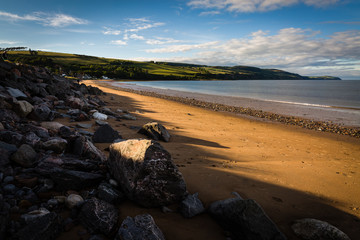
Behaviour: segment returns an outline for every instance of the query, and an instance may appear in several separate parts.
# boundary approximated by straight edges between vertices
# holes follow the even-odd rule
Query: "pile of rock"
[[[193,196],[187,192],[186,185],[182,175],[172,160],[171,155],[155,140],[134,139],[124,140],[121,135],[106,122],[107,118],[134,120],[135,117],[126,112],[114,112],[105,107],[105,103],[97,96],[103,94],[99,89],[78,84],[66,79],[53,76],[45,69],[0,62],[0,239],[56,239],[63,231],[69,231],[79,224],[83,225],[91,239],[115,239],[131,240],[136,239],[166,239],[150,214],[146,214],[119,219],[119,205],[126,198],[131,200],[144,207],[162,207],[165,212],[169,210],[165,205],[178,204],[180,213],[188,219],[206,211],[196,192]],[[286,239],[255,201],[242,199],[238,197],[213,203],[208,211],[231,235],[232,239]],[[300,221],[292,228],[300,236],[328,236],[325,231],[331,231],[335,237],[330,239],[347,239],[346,235],[330,226],[314,221]],[[168,142],[171,136],[161,124],[154,122],[145,125],[138,131],[153,139]],[[71,121],[83,121],[93,119],[98,127],[94,134],[82,129],[90,128],[91,124],[78,123],[78,130],[53,121],[58,118],[67,118]],[[92,143],[111,143],[109,158]],[[71,214],[66,219],[62,218],[64,210]],[[317,230],[318,224],[323,230]],[[314,230],[310,234],[307,229]]]

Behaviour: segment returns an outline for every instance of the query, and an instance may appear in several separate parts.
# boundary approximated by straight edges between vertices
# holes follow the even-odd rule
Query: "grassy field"
[[[32,58],[40,58],[43,60],[51,61],[52,69],[56,66],[65,69],[69,72],[78,73],[85,72],[93,76],[91,69],[97,68],[95,76],[100,76],[103,74],[111,75],[112,72],[119,71],[118,75],[112,74],[114,78],[122,79],[126,78],[133,79],[139,79],[144,78],[144,80],[164,79],[169,80],[174,79],[195,80],[208,79],[239,80],[244,79],[248,80],[257,79],[325,79],[329,80],[334,78],[329,76],[319,77],[306,77],[276,69],[262,69],[254,67],[245,66],[223,67],[179,63],[163,62],[142,62],[90,56],[66,53],[48,52],[38,51],[36,55],[30,55],[29,51],[12,51],[8,53],[18,61],[31,61]]]

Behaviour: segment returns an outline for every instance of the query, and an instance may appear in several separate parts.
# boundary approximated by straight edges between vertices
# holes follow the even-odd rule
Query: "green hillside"
[[[145,80],[224,80],[281,79],[337,79],[337,78],[327,76],[323,77],[306,77],[276,69],[262,69],[254,67],[242,66],[227,67],[223,66],[210,66],[180,63],[160,62],[143,62],[105,58],[74,54],[37,51],[12,51],[8,53],[8,60],[15,62],[19,62],[39,66],[46,67],[53,72],[59,74],[65,74],[71,76],[86,75],[93,78],[100,78],[104,76],[114,79]]]

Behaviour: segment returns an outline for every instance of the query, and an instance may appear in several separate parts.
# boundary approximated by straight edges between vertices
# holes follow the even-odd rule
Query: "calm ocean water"
[[[142,81],[130,82],[134,84],[141,86],[190,92],[224,96],[231,96],[257,99],[269,101],[282,102],[305,105],[314,105],[343,107],[360,109],[360,81],[333,81],[323,80],[319,81],[287,80],[253,80],[247,81],[242,80],[240,81]]]

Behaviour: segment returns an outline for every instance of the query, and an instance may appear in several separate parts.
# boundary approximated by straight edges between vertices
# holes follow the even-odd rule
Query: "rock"
[[[82,224],[88,229],[90,233],[102,233],[108,236],[112,233],[117,222],[118,218],[118,210],[111,204],[93,197],[89,200],[84,203],[82,207],[79,215],[79,219]]]
[[[196,193],[192,195],[188,195],[182,202],[180,208],[181,213],[184,217],[189,218],[193,217],[205,211],[205,209],[202,203],[199,199],[198,197],[198,193]]]
[[[98,190],[98,198],[110,203],[115,204],[120,202],[124,197],[124,195],[120,192],[112,187],[110,184],[103,183],[99,185]]]
[[[107,118],[108,118],[106,114],[103,114],[96,111],[96,112],[93,113],[93,117],[94,119],[104,121],[102,120],[107,120]]]
[[[106,125],[109,123],[104,121],[98,120],[97,120],[95,121],[96,125],[101,126]]]
[[[49,107],[45,104],[40,104],[34,106],[33,110],[29,116],[31,118],[38,121],[52,121],[54,118],[54,114]]]
[[[32,167],[37,161],[36,156],[37,158],[37,154],[34,149],[30,146],[26,144],[22,144],[19,149],[11,156],[11,160],[14,161],[24,167],[29,168],[27,167]]]
[[[20,145],[22,141],[23,135],[16,132],[11,131],[7,130],[2,130],[4,131],[0,131],[0,141],[1,141],[5,142],[9,144],[13,144],[17,146],[19,146]]]
[[[21,220],[25,222],[27,224],[31,223],[34,219],[42,217],[50,213],[50,211],[45,208],[40,208],[40,209],[32,211],[26,214],[21,215]]]
[[[66,198],[65,203],[65,205],[70,209],[74,208],[76,205],[80,204],[85,201],[84,200],[80,195],[75,194],[71,194]]]
[[[151,215],[147,214],[142,215],[138,215],[133,218],[128,216],[122,223],[114,240],[166,240],[163,234],[155,222]]]
[[[0,121],[14,122],[18,122],[20,119],[18,115],[13,111],[8,109],[0,109]]]
[[[65,151],[67,145],[67,141],[65,139],[59,138],[53,138],[43,143],[42,145],[45,150],[51,150],[57,153],[61,153]]]
[[[49,132],[46,128],[32,125],[30,125],[30,124],[26,126],[26,131],[31,132],[29,133],[34,133],[43,140],[47,140],[50,137]]]
[[[23,100],[24,101],[18,101],[16,105],[15,106],[15,112],[21,117],[25,117],[30,114],[33,110],[34,109],[33,105],[28,102]]]
[[[78,123],[75,125],[80,128],[83,128],[88,129],[92,127],[92,126],[91,122],[90,124]]]
[[[0,121],[0,131],[5,129],[2,123]]]
[[[1,141],[0,142],[0,166],[1,168],[9,164],[10,160],[10,155],[17,151],[17,147],[15,145],[6,143]],[[1,182],[1,178],[0,180]]]
[[[211,214],[218,222],[221,225],[233,235],[234,239],[239,239],[278,240],[287,239],[279,230],[276,226],[265,213],[261,207],[253,200],[250,199],[246,200],[238,197],[219,201],[212,203],[209,209]]]
[[[23,228],[19,231],[16,234],[16,239],[23,240],[43,240],[54,239],[60,234],[62,230],[62,226],[61,219],[56,213],[52,212],[49,213],[38,217],[32,220]]]
[[[110,145],[110,153],[108,161],[109,169],[112,175],[118,182],[127,197],[146,207],[155,207],[169,204],[181,201],[187,193],[186,189],[186,185],[182,175],[172,161],[171,156],[160,144],[154,141],[133,139],[117,143]]]
[[[24,139],[26,144],[31,145],[29,146],[35,147],[41,140],[35,133],[31,132],[30,132],[26,134]]]
[[[306,240],[316,240],[320,239],[333,240],[350,240],[350,238],[344,233],[343,232],[332,225],[326,222],[315,219],[305,218],[306,219],[302,219],[295,221],[295,222],[291,227],[295,234],[299,237]]]
[[[66,102],[68,106],[72,107],[70,108],[78,109],[82,109],[85,105],[84,101],[83,101],[79,98],[73,97],[75,96],[72,96],[68,97]]]
[[[93,142],[96,143],[112,143],[117,139],[122,138],[117,131],[113,129],[110,125],[102,125],[104,126],[100,126],[95,132],[92,138]]]
[[[64,125],[58,122],[42,122],[41,125],[43,128],[54,131],[58,132],[60,129],[60,128],[64,126]]]
[[[7,91],[12,97],[17,98],[27,98],[27,95],[26,95],[21,91],[18,89],[13,88],[9,87],[7,87]]]
[[[14,194],[17,190],[16,186],[12,184],[6,184],[3,188],[4,192],[10,194]]]
[[[130,120],[136,120],[136,117],[131,115],[132,114],[126,114],[119,116],[119,119]]]
[[[80,155],[84,157],[91,158],[89,159],[100,161],[104,161],[106,160],[106,156],[97,148],[93,145],[93,143],[86,139],[86,138],[82,136],[77,138],[76,139],[73,144],[72,149],[74,154]]]
[[[170,135],[164,126],[157,122],[151,122],[144,125],[143,126],[138,132],[142,134],[146,135],[151,138],[155,140],[162,140],[169,143],[171,135],[170,137]]]

